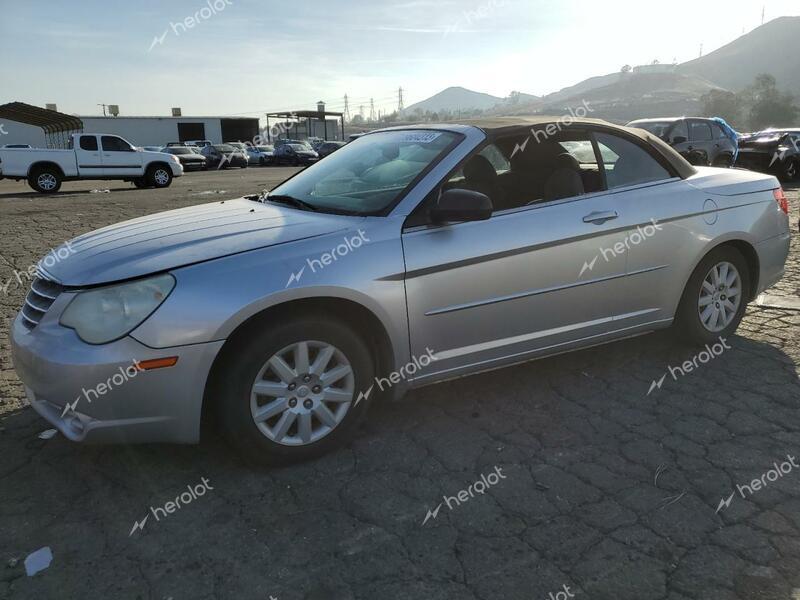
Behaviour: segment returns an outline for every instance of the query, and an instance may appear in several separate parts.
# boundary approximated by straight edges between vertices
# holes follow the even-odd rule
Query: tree
[[[791,126],[800,112],[794,103],[794,95],[787,93],[781,93],[778,88],[776,78],[770,74],[761,74],[756,77],[755,83],[743,92],[745,100],[749,100],[750,109],[749,114],[750,127],[755,130],[760,130],[772,126]]]
[[[714,89],[700,98],[704,104],[704,115],[710,117],[722,117],[735,128],[741,127],[742,123],[741,118],[741,108],[740,99],[734,93],[718,89]]]

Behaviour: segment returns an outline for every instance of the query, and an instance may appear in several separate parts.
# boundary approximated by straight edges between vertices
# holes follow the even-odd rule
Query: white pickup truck
[[[72,134],[68,150],[32,149],[0,149],[0,179],[26,180],[33,189],[41,193],[53,193],[59,190],[63,181],[80,180],[117,180],[130,181],[140,188],[150,187],[163,188],[170,186],[173,178],[183,175],[183,168],[177,156],[165,153],[139,150],[121,137],[105,134]]]

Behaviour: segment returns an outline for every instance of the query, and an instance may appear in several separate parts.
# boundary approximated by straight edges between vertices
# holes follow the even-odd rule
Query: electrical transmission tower
[[[398,110],[397,108],[398,113],[403,111],[404,109],[404,101],[403,94],[404,90],[401,86],[398,90]]]
[[[374,99],[370,97],[370,112],[369,121],[373,123],[376,119],[375,108],[374,103]]]
[[[343,118],[345,122],[347,122],[351,121],[351,117],[349,107],[349,99],[347,94],[345,94],[344,97],[344,103]]]

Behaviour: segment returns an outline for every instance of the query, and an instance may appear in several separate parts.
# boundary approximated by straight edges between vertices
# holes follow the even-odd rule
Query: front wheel
[[[321,316],[309,316],[292,319],[277,326],[271,322],[239,344],[220,371],[218,408],[223,434],[247,461],[265,464],[283,464],[305,460],[325,454],[349,440],[368,407],[370,398],[360,394],[370,388],[374,374],[373,362],[367,346],[360,336],[341,323]]]
[[[687,283],[676,317],[676,324],[680,334],[689,341],[701,345],[711,343],[734,334],[743,318],[748,302],[750,286],[750,272],[746,261],[739,251],[729,245],[713,250],[700,262]]]
[[[170,186],[172,182],[173,176],[171,170],[167,167],[158,165],[149,168],[146,177],[146,179],[149,185],[156,188],[166,188]]]
[[[60,189],[63,179],[61,173],[56,169],[52,167],[40,167],[29,175],[28,180],[29,186],[39,193],[48,194],[55,193]]]

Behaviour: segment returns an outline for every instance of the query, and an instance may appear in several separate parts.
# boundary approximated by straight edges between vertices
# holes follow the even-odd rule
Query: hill
[[[800,53],[796,51],[797,41],[800,37],[800,17],[781,17],[767,23],[744,35],[723,47],[705,56],[680,65],[678,69],[680,73],[702,77],[732,91],[739,91],[752,83],[756,76],[761,73],[770,73],[777,78],[779,88],[788,90],[800,96]]]
[[[450,87],[427,99],[407,107],[403,112],[403,116],[410,116],[417,112],[442,112],[449,113],[468,112],[477,110],[485,111],[499,105],[510,104],[526,104],[536,101],[537,97],[529,94],[515,93],[509,98],[502,98],[460,87]]]

